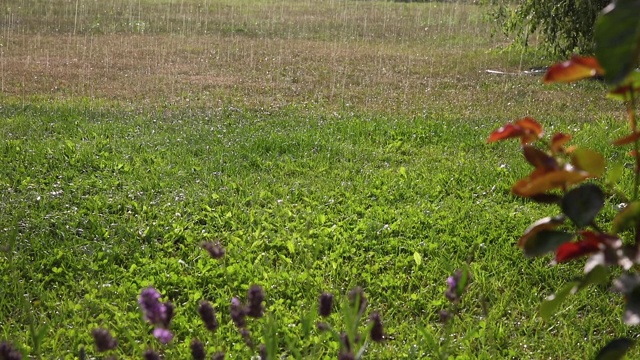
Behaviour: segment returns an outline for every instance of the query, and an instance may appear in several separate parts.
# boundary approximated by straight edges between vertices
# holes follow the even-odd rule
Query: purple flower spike
[[[160,342],[164,344],[168,344],[172,340],[174,335],[173,334],[170,330],[162,328],[155,328],[153,332],[153,336],[157,338]]]
[[[146,320],[155,325],[165,324],[166,320],[166,308],[165,304],[161,303],[159,299],[161,295],[154,287],[149,287],[142,290],[138,302],[141,308]]]
[[[15,349],[12,345],[8,343],[3,341],[4,342],[0,342],[0,359],[15,360],[21,360],[22,358],[22,354]]]
[[[248,303],[247,310],[247,316],[258,318],[263,317],[265,309],[263,303],[265,295],[263,290],[261,286],[257,285],[252,285],[248,291],[247,299]]]
[[[233,297],[231,301],[230,310],[230,315],[235,325],[240,329],[244,328],[246,325],[246,310],[245,308],[237,297]]]
[[[446,298],[452,302],[458,302],[466,289],[470,278],[470,274],[459,269],[454,272],[454,274],[447,278],[447,289],[445,293]],[[463,276],[465,277],[463,280]],[[461,285],[461,281],[463,282]]]
[[[157,338],[161,343],[166,344],[170,342],[173,338],[173,333],[168,329],[174,314],[174,308],[172,304],[168,302],[162,303],[159,300],[161,296],[159,292],[154,287],[149,287],[142,290],[138,301],[144,316],[145,320],[149,321],[154,327],[153,336]]]
[[[93,330],[91,334],[92,334],[96,348],[98,352],[104,352],[116,348],[118,343],[116,339],[112,337],[111,333],[107,329],[98,328]],[[4,357],[0,356],[0,359],[4,359]]]
[[[157,353],[150,349],[147,349],[143,355],[145,360],[160,360],[160,356]]]

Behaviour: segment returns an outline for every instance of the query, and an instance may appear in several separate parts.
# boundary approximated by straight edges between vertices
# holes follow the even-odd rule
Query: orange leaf
[[[563,152],[563,148],[564,144],[565,144],[571,140],[571,136],[567,134],[561,133],[555,133],[552,138],[550,147],[552,152],[554,153],[558,153]]]
[[[509,123],[493,132],[489,137],[487,141],[489,143],[501,140],[522,136],[524,132],[524,129],[511,123]]]
[[[512,138],[520,137],[522,144],[533,142],[542,136],[542,126],[532,118],[527,117],[505,125],[493,132],[489,137],[487,141],[489,143],[501,140]]]
[[[612,90],[608,93],[607,97],[613,99],[625,101],[629,100],[636,94],[640,91],[640,72],[634,70],[627,78],[623,83]]]
[[[560,170],[548,172],[541,172],[538,167],[529,177],[520,180],[514,184],[511,191],[516,195],[528,197],[544,193],[550,190],[560,188],[565,188],[571,185],[579,183],[590,177],[588,173],[583,171],[576,171]]]
[[[537,122],[537,121],[530,117],[526,117],[524,118],[516,121],[515,124],[516,125],[520,126],[522,128],[528,133],[538,138],[541,137],[542,133],[543,133],[543,129],[542,125]]]
[[[584,57],[573,55],[571,59],[560,63],[557,63],[550,67],[545,75],[543,80],[545,84],[560,82],[571,82],[595,76],[596,75],[603,75],[604,71],[595,57]]]
[[[627,144],[632,143],[640,139],[640,132],[637,132],[632,134],[618,139],[613,142],[614,145],[623,145]]]

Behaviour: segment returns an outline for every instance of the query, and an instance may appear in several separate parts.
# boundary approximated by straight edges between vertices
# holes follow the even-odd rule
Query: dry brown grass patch
[[[483,9],[473,5],[440,3],[412,4],[348,1],[283,1],[255,1],[253,6],[247,2],[209,1],[206,6],[192,2],[165,2],[133,3],[122,1],[105,2],[100,5],[85,2],[78,17],[68,3],[60,4],[61,8],[45,7],[39,12],[7,7],[2,35],[0,84],[2,92],[7,96],[88,97],[155,104],[187,101],[208,106],[223,104],[239,106],[270,108],[294,104],[314,104],[330,110],[356,109],[365,111],[415,113],[444,111],[474,117],[491,115],[502,117],[514,112],[515,105],[539,111],[538,103],[544,103],[552,111],[562,106],[568,113],[581,114],[591,104],[541,86],[538,78],[526,76],[498,76],[485,73],[486,68],[517,71],[518,61],[496,51],[502,39],[490,37],[490,26],[481,20]],[[37,1],[14,1],[26,6]],[[127,28],[123,23],[140,25]]]

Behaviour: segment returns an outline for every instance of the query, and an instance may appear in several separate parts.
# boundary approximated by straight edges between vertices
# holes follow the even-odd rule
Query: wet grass
[[[225,350],[230,358],[246,359],[251,355],[230,322],[228,307],[231,296],[243,296],[254,282],[265,287],[267,311],[277,316],[279,345],[285,354],[297,349],[308,359],[335,358],[338,346],[325,332],[300,330],[322,290],[341,296],[356,285],[365,287],[371,310],[381,311],[389,340],[369,347],[366,357],[379,359],[434,358],[446,333],[438,322],[438,311],[446,306],[444,279],[472,256],[473,283],[452,329],[452,353],[465,358],[586,358],[615,336],[634,336],[620,321],[621,299],[598,287],[578,294],[554,320],[546,323],[534,315],[541,300],[582,270],[578,264],[548,267],[548,259],[527,260],[514,245],[519,235],[532,221],[550,214],[548,210],[514,198],[508,194],[511,184],[528,171],[514,144],[485,145],[486,135],[504,122],[529,114],[557,131],[578,132],[576,142],[600,150],[613,162],[624,162],[624,154],[608,149],[609,133],[624,125],[616,122],[617,105],[602,99],[602,85],[596,82],[566,87],[543,87],[536,76],[487,74],[488,67],[514,73],[545,60],[496,51],[502,40],[492,37],[479,7],[470,4],[327,1],[89,2],[46,2],[9,0],[3,7],[0,65],[2,69],[0,201],[3,251],[0,264],[0,338],[11,340],[27,353],[36,353],[27,324],[46,329],[40,351],[44,358],[71,358],[82,345],[91,351],[91,329],[109,327],[120,340],[119,358],[139,358],[146,348],[162,349],[166,358],[187,358],[191,338],[207,339],[209,350]],[[135,302],[141,287],[152,285],[177,306],[174,342],[166,348],[154,342]],[[223,324],[216,335],[207,334],[195,310],[201,298],[212,301]],[[207,240],[222,242],[228,251],[221,263],[207,257],[198,245]],[[263,322],[251,323],[259,343]],[[341,317],[333,315],[330,322],[343,327]]]

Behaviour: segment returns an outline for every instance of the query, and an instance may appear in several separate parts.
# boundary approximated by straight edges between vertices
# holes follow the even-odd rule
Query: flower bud
[[[331,314],[333,305],[333,295],[329,293],[323,293],[320,295],[319,302],[319,312],[320,316],[324,317],[328,317]]]
[[[207,329],[210,331],[215,332],[219,326],[216,316],[215,311],[213,307],[209,302],[205,301],[201,301],[198,308],[198,312]]]
[[[101,328],[97,328],[92,331],[92,335],[94,339],[94,343],[97,351],[99,352],[103,352],[117,348],[117,340],[113,338],[109,331]]]

